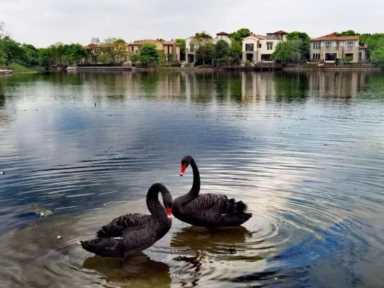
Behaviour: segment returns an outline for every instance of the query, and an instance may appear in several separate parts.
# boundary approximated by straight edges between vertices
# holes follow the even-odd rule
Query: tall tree
[[[176,46],[179,47],[180,51],[180,61],[185,61],[186,42],[184,39],[176,39]]]
[[[236,65],[240,64],[242,56],[242,43],[243,39],[251,35],[251,33],[250,29],[246,28],[242,28],[230,34],[231,42],[231,64],[235,64]]]
[[[8,36],[6,36],[0,39],[0,49],[2,52],[3,64],[8,65],[12,63],[22,63],[25,56],[24,57],[24,52],[23,50],[17,42],[12,39]]]
[[[300,60],[298,61],[304,61],[309,60],[310,56],[310,44],[311,40],[308,34],[304,32],[300,32],[296,31],[288,34],[287,37],[288,42],[292,41],[297,43],[295,45],[299,47],[300,51]]]
[[[214,51],[214,64],[217,65],[226,65],[230,63],[230,60],[231,52],[229,44],[225,41],[224,40],[220,40],[215,44]]]
[[[196,64],[199,65],[212,65],[213,63],[214,55],[215,51],[214,45],[210,42],[207,43],[199,46],[199,47],[196,51]]]

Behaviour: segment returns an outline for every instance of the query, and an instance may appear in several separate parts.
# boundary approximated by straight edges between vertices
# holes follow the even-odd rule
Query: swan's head
[[[191,164],[192,158],[191,156],[185,156],[181,161],[180,167],[180,171],[179,175],[182,176],[184,175],[189,165]]]

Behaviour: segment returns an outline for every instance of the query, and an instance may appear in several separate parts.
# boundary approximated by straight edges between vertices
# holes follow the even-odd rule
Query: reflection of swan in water
[[[170,287],[171,283],[171,279],[168,265],[164,263],[151,260],[149,257],[144,254],[139,254],[141,255],[134,256],[126,260],[124,260],[117,258],[108,258],[97,256],[90,257],[85,260],[83,264],[84,268],[97,271],[109,282],[118,283],[119,287]]]
[[[204,286],[201,281],[214,271],[220,270],[220,264],[227,260],[231,261],[243,258],[237,253],[239,249],[245,250],[241,246],[252,236],[252,232],[248,231],[244,226],[221,229],[213,229],[215,230],[191,226],[182,229],[178,232],[174,234],[170,244],[173,249],[177,251],[178,256],[174,258],[173,270],[179,276],[182,286],[195,286],[200,285]]]
[[[184,228],[179,232],[177,232],[171,241],[171,247],[176,248],[186,248],[195,251],[202,251],[213,252],[219,254],[225,254],[229,252],[233,254],[236,250],[237,245],[244,243],[246,239],[252,236],[252,233],[243,226],[224,229],[207,229],[192,226]]]

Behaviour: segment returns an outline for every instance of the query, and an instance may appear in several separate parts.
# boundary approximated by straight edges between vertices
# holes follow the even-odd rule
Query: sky
[[[187,38],[196,32],[205,31],[212,34],[223,31],[231,32],[243,27],[247,27],[255,33],[260,34],[279,30],[292,31],[305,31],[312,37],[316,37],[333,32],[351,29],[360,32],[384,32],[384,0],[324,0],[315,2],[310,0],[0,0],[0,21],[4,22],[7,33],[17,41],[28,43],[41,47],[60,42],[68,43],[77,42],[84,44],[89,43],[94,36],[102,40],[111,37],[123,38],[127,41],[151,38],[162,38],[166,39]]]

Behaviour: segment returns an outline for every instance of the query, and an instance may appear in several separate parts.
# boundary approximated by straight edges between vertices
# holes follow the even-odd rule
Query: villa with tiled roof
[[[331,63],[335,63],[339,62],[344,63],[363,63],[367,61],[367,47],[360,45],[359,40],[359,35],[341,35],[336,33],[332,33],[327,35],[312,39],[311,42],[311,49],[310,56],[312,62]]]
[[[137,40],[132,42],[128,44],[128,53],[129,55],[133,55],[138,52],[141,47],[145,44],[150,44],[155,46],[158,51],[164,55],[166,63],[167,62],[180,62],[180,48],[177,46],[175,41],[171,40],[172,41],[168,41],[161,39],[145,39],[141,40]]]
[[[284,31],[278,31],[273,33],[267,33],[267,35],[261,35],[253,34],[243,39],[242,46],[242,64],[255,64],[265,62],[273,62],[272,55],[276,48],[279,43],[286,40],[287,33]]]

